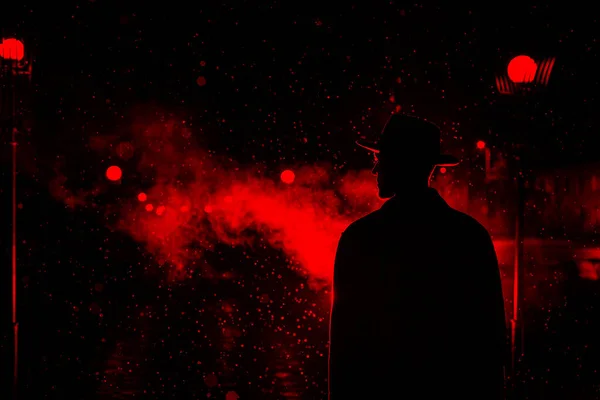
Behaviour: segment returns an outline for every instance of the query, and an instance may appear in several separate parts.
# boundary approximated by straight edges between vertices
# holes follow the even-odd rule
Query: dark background
[[[245,164],[259,163],[273,169],[279,164],[327,161],[351,170],[368,167],[371,161],[355,152],[354,139],[377,134],[395,105],[438,122],[444,130],[444,144],[456,154],[469,153],[478,139],[504,149],[517,142],[526,143],[539,167],[600,160],[597,114],[598,64],[597,19],[594,11],[566,6],[487,4],[476,7],[407,5],[396,2],[332,3],[242,2],[109,2],[99,0],[3,4],[0,22],[5,37],[22,36],[34,61],[31,89],[27,95],[21,123],[31,129],[21,136],[25,159],[20,160],[19,197],[24,209],[19,213],[20,316],[22,335],[23,390],[34,398],[94,398],[95,391],[122,392],[128,387],[151,398],[205,398],[208,391],[222,399],[230,386],[243,398],[281,398],[273,365],[286,364],[285,352],[302,353],[291,339],[256,329],[242,339],[252,350],[240,356],[232,370],[217,361],[223,356],[215,346],[189,346],[196,323],[194,317],[182,318],[169,313],[151,327],[141,327],[137,309],[204,311],[202,322],[208,338],[217,337],[221,320],[210,298],[245,298],[245,292],[234,284],[198,281],[171,287],[158,277],[148,277],[140,266],[152,262],[136,242],[120,233],[110,231],[94,210],[71,211],[47,192],[55,158],[68,156],[67,176],[80,188],[90,184],[88,178],[105,172],[83,135],[117,134],[129,124],[135,109],[165,110],[193,122],[192,132],[205,147]],[[541,317],[539,332],[552,332],[553,341],[540,340],[539,362],[529,373],[531,398],[597,398],[596,353],[594,342],[596,289],[592,281],[585,287],[559,286],[545,310],[569,320],[554,326],[556,318]],[[504,72],[508,60],[519,54],[557,59],[548,87],[525,98],[498,95],[494,83],[495,74]],[[10,147],[5,136],[2,154],[2,281],[9,284]],[[280,385],[297,388],[305,398],[320,398],[326,388],[326,357],[303,362],[304,375]],[[101,374],[125,347],[134,382],[120,381],[107,389]],[[213,262],[250,263],[241,252],[231,248],[215,251]],[[327,325],[321,322],[313,331],[314,346],[326,351]],[[4,313],[4,359],[9,359],[9,313]],[[253,278],[272,288],[276,301],[279,283],[254,274]],[[273,260],[278,251],[267,248],[253,256]],[[212,387],[205,377],[218,371],[220,387]],[[291,286],[303,283],[291,271],[286,278]],[[9,305],[9,285],[2,286],[3,304]],[[304,298],[308,302],[321,295],[305,289]],[[576,300],[565,304],[564,293],[577,293]],[[241,309],[250,312],[257,307],[250,301]],[[273,312],[295,315],[293,307]],[[180,298],[193,298],[196,305],[183,304]],[[206,77],[206,86],[197,85],[198,76]],[[75,306],[91,312],[74,313]],[[138,334],[145,329],[146,343]],[[559,355],[545,357],[550,349]],[[585,321],[585,328],[572,321]],[[320,314],[327,319],[326,306]]]

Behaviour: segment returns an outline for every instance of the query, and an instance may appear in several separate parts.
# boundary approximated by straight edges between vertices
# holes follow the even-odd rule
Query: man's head
[[[374,175],[376,175],[379,197],[383,199],[391,198],[395,195],[403,192],[410,193],[428,187],[431,175],[435,166],[428,162],[412,162],[396,157],[385,152],[374,154],[375,161],[375,165],[372,171]]]
[[[372,144],[356,142],[362,147],[373,152],[376,158],[376,163],[373,172],[377,177],[380,198],[388,198],[405,191],[409,193],[428,186],[431,174],[435,166],[455,166],[459,161],[455,157],[440,153],[440,131],[437,126],[427,121],[411,116],[400,114],[394,114],[388,121],[382,133],[378,142]]]

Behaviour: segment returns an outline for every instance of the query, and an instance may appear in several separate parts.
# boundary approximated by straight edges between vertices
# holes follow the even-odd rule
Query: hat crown
[[[441,133],[438,126],[426,120],[415,117],[402,114],[393,114],[386,124],[382,132],[378,141],[381,151],[385,152],[390,151],[395,152],[402,151],[402,153],[419,153],[425,155],[436,155],[440,153],[440,145]]]
[[[416,161],[425,161],[440,166],[452,166],[457,165],[460,161],[455,157],[449,154],[441,154],[441,132],[438,126],[426,120],[403,114],[393,114],[387,122],[381,134],[379,139],[376,143],[372,143],[357,141],[358,145],[368,150],[373,152]]]

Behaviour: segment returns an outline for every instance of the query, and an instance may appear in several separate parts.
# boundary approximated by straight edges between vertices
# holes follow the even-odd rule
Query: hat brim
[[[460,162],[460,160],[453,156],[448,154],[441,154],[437,155],[433,161],[434,165],[438,166],[449,167],[458,165]],[[356,141],[356,144],[361,147],[376,154],[380,152],[377,143],[373,142],[363,141]]]
[[[362,141],[356,141],[355,143],[359,146],[365,149],[374,153],[379,153],[380,151],[375,142],[369,142],[365,141],[361,142]]]

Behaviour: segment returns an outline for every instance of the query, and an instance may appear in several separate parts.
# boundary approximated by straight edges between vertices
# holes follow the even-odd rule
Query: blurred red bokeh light
[[[120,167],[116,166],[110,166],[106,171],[106,176],[109,180],[114,181],[121,179],[122,175],[122,171]]]
[[[293,183],[295,179],[295,175],[293,171],[289,170],[284,170],[281,174],[280,179],[281,177],[281,181],[287,184],[291,184]]]

